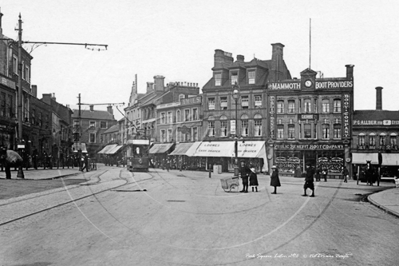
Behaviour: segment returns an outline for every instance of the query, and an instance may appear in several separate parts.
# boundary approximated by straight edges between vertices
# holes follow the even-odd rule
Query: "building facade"
[[[326,168],[331,175],[340,174],[343,166],[349,166],[350,155],[351,128],[353,108],[353,65],[346,65],[346,76],[341,78],[317,78],[317,72],[308,68],[301,72],[301,80],[293,79],[280,82],[269,82],[268,87],[268,119],[269,123],[268,158],[270,162],[277,165],[283,174],[300,175],[304,170],[306,164],[310,164],[314,167]]]

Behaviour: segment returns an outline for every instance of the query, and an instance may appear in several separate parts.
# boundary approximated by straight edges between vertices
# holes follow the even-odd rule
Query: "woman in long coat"
[[[279,178],[278,170],[276,166],[272,166],[272,173],[271,178],[270,185],[274,187],[274,192],[270,193],[273,194],[277,194],[277,187],[279,187],[281,186]]]
[[[254,167],[251,167],[250,169],[251,171],[249,177],[249,184],[252,188],[252,192],[254,192],[254,187],[257,193],[258,192],[258,188],[257,190],[258,185],[258,181],[256,171]]]

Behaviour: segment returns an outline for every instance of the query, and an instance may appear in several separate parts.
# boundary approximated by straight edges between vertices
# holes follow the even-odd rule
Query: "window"
[[[173,122],[172,112],[169,111],[167,114],[167,122],[168,124],[172,124]]]
[[[181,142],[182,140],[182,136],[181,127],[178,127],[177,130],[176,134],[176,138],[177,142]]]
[[[25,80],[25,70],[24,72],[25,63],[26,62],[22,61],[22,79]]]
[[[325,139],[329,139],[330,133],[330,125],[328,124],[323,124],[322,127],[322,138]]]
[[[283,139],[284,137],[284,129],[283,125],[278,125],[277,128],[277,139]]]
[[[397,137],[393,135],[391,135],[390,138],[390,144],[393,148],[394,147],[397,145]]]
[[[199,120],[198,111],[198,109],[197,108],[193,108],[192,111],[192,120]]]
[[[232,71],[231,74],[231,85],[233,85],[237,83],[238,83],[238,72],[236,71]]]
[[[185,95],[184,94],[180,94],[179,97],[179,101],[182,101],[180,100],[185,99]]]
[[[214,77],[215,81],[215,86],[221,86],[222,81],[222,77],[221,73],[215,73]]]
[[[6,111],[6,96],[5,92],[1,92],[0,97],[0,115],[1,117],[5,117]]]
[[[36,125],[35,122],[36,124],[35,115],[35,109],[32,109],[31,118],[31,123],[32,125]]]
[[[369,138],[369,145],[372,146],[376,146],[376,140],[375,135],[370,135]]]
[[[248,84],[255,84],[255,72],[256,74],[255,70],[249,70],[248,73]]]
[[[167,142],[172,142],[173,140],[172,133],[172,129],[168,129],[167,136]]]
[[[160,135],[161,137],[161,142],[166,142],[166,131],[165,130],[161,130],[160,134],[161,133]]]
[[[13,71],[17,76],[18,74],[18,59],[14,54],[13,56]]]
[[[90,133],[89,136],[89,142],[91,143],[95,143],[96,141],[96,134],[94,133]]]
[[[179,110],[177,110],[176,114],[176,118],[177,122],[181,122],[181,111]]]
[[[248,136],[248,120],[242,120],[241,123],[242,121],[241,125],[242,123],[242,136]]]
[[[39,126],[42,127],[43,125],[43,118],[42,120],[43,116],[42,118],[42,114],[43,113],[39,112]]]
[[[221,125],[221,131],[220,136],[223,137],[227,137],[227,120],[222,120],[220,121]]]
[[[14,103],[13,96],[11,95],[7,95],[6,108],[6,117],[11,118],[13,117],[14,109],[13,111],[14,106],[13,101]]]
[[[262,136],[262,120],[260,119],[255,119],[254,121],[255,127],[255,131],[254,136],[258,136],[256,137]]]
[[[289,125],[288,128],[288,139],[295,139],[295,126],[293,125]]]
[[[25,66],[24,70],[25,72],[25,79],[29,84],[30,82],[30,70],[29,66]]]
[[[161,121],[160,122],[161,124],[165,124],[166,120],[165,117],[165,113],[164,113],[159,114],[161,115],[161,120],[160,118]]]
[[[208,109],[211,110],[215,110],[215,98],[208,98]]]
[[[334,99],[334,112],[336,113],[340,113],[341,111],[341,100],[339,99]]]
[[[360,146],[364,146],[365,144],[365,135],[359,135],[358,138],[358,145]]]
[[[386,144],[386,140],[385,135],[380,135],[379,138],[379,145],[381,146],[385,146]]]
[[[215,122],[213,121],[208,121],[208,128],[209,136],[211,137],[215,136]]]
[[[311,124],[304,124],[304,138],[311,138]]]
[[[94,127],[95,129],[96,123],[95,121],[94,121],[89,121],[89,128]]]
[[[102,129],[106,129],[107,127],[107,122],[105,121],[101,121],[100,124],[100,128]]]
[[[280,114],[284,113],[284,101],[280,101],[282,100],[278,101],[277,102],[277,113]]]
[[[192,133],[193,137],[193,141],[198,141],[198,129],[199,128],[195,127],[192,129],[193,135]]]
[[[258,108],[262,107],[262,96],[260,95],[255,95],[255,108]]]
[[[304,104],[304,112],[307,113],[311,113],[311,103],[310,99],[305,99]]]
[[[329,113],[329,101],[328,99],[324,99],[323,101],[322,99],[322,112],[325,113]]]
[[[293,100],[289,100],[288,103],[288,113],[295,113],[295,101]]]
[[[221,97],[220,100],[221,101],[220,104],[221,110],[226,110],[228,105],[227,101],[227,97]]]
[[[334,124],[333,133],[333,138],[340,139],[341,137],[341,125],[339,124]]]
[[[190,121],[190,110],[189,109],[185,109],[184,112],[184,121]]]
[[[248,96],[241,96],[241,104],[243,109],[248,109],[249,104],[249,100]]]

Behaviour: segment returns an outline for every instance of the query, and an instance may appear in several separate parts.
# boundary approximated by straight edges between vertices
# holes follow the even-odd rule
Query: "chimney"
[[[94,105],[93,105],[88,106],[90,107],[90,111],[94,111]]]
[[[283,48],[286,47],[282,44],[280,43],[275,43],[270,45],[272,45],[272,59],[273,61],[278,60],[283,60]]]
[[[165,87],[164,86],[164,79],[166,78],[160,75],[156,75],[155,77],[154,75],[154,79],[155,91],[164,91]]]
[[[224,68],[232,64],[234,60],[231,53],[225,52],[223,50],[217,49],[215,50],[214,59],[214,68]]]
[[[47,94],[42,94],[42,99],[45,103],[50,104],[51,104],[51,98],[52,100],[51,96],[53,96],[49,93],[45,93]]]
[[[55,102],[56,102],[56,100],[55,93],[52,93],[51,99]]]
[[[383,87],[376,87],[376,110],[382,110],[382,91]]]
[[[147,86],[146,91],[147,94],[152,92],[154,90],[153,86],[154,88],[154,83],[150,82],[147,82]]]
[[[2,19],[3,13],[1,13],[1,8],[0,11],[0,37],[4,36],[3,35],[2,30]]]
[[[32,96],[36,98],[37,98],[37,85],[33,85],[31,86],[32,88]]]
[[[237,55],[237,60],[236,61],[240,62],[244,62],[244,56],[242,55]]]
[[[111,105],[109,106],[107,106],[107,110],[112,116],[113,114],[113,109]]]
[[[346,69],[346,78],[351,79],[353,79],[353,71],[354,65],[348,64],[349,65],[345,65]]]

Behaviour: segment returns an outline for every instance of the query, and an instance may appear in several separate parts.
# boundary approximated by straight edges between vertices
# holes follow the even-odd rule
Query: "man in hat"
[[[307,196],[306,192],[307,188],[311,189],[312,191],[312,195],[311,193],[310,197],[314,197],[314,177],[313,179],[314,174],[314,170],[309,163],[306,167],[306,172],[304,188],[304,192],[303,196]]]
[[[244,161],[241,161],[241,166],[239,170],[241,178],[242,178],[243,189],[239,192],[248,193],[248,179],[250,172],[251,172],[249,168],[245,163]]]

